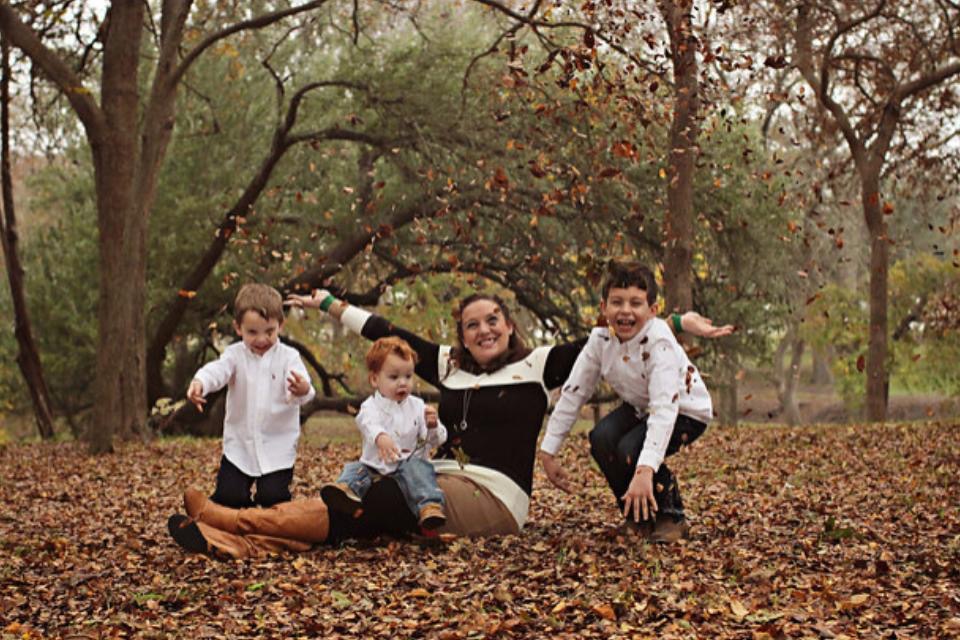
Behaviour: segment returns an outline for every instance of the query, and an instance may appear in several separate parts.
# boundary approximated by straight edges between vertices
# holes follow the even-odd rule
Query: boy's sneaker
[[[362,507],[362,500],[347,484],[339,482],[334,483],[329,483],[323,486],[320,491],[321,497],[328,508],[338,512],[356,517],[357,513]]]
[[[650,539],[652,542],[664,544],[674,543],[689,536],[689,525],[685,518],[678,521],[671,516],[657,517]]]
[[[419,516],[419,524],[424,530],[432,531],[442,526],[446,523],[446,518],[442,505],[435,503],[429,503],[420,509]]]

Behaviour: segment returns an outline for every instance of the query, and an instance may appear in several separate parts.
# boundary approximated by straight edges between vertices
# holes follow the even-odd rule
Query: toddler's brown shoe
[[[422,528],[431,531],[443,526],[446,522],[446,518],[442,505],[435,503],[429,503],[420,509],[419,516],[419,523]]]

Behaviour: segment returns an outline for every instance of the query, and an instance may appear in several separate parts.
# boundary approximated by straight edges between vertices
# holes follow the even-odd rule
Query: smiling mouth
[[[494,346],[498,340],[494,337],[495,338],[487,338],[479,341],[478,344],[481,347],[487,347]]]

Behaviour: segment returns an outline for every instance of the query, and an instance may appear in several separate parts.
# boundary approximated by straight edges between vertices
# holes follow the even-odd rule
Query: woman
[[[417,374],[440,390],[439,416],[450,432],[446,444],[438,451],[434,463],[447,500],[448,522],[439,532],[460,535],[484,535],[518,533],[526,521],[533,478],[536,443],[549,403],[549,391],[564,383],[584,341],[530,349],[526,346],[504,302],[496,295],[474,294],[461,301],[457,317],[458,346],[441,346],[394,326],[383,318],[335,299],[329,292],[320,289],[311,296],[290,296],[291,305],[325,310],[351,330],[371,340],[393,334],[406,340],[418,354]],[[189,518],[174,515],[168,523],[172,537],[184,547],[198,552],[216,549],[238,558],[268,550],[304,550],[314,543],[413,530],[413,517],[402,508],[403,501],[393,482],[381,482],[366,497],[361,517],[353,519],[327,510],[321,499],[297,500],[265,509],[232,510],[210,502],[198,491],[189,490],[184,497]],[[729,334],[733,327],[713,327],[710,321],[691,311],[681,317],[683,329],[696,335],[711,337]]]

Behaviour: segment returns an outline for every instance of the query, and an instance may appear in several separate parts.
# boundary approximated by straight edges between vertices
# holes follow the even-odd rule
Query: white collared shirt
[[[398,466],[398,462],[386,463],[380,458],[379,451],[375,442],[377,436],[384,433],[389,435],[400,450],[400,460],[406,459],[413,455],[428,460],[432,449],[446,442],[447,430],[439,420],[435,429],[427,429],[424,413],[425,405],[423,400],[415,396],[408,396],[398,403],[385,397],[377,391],[364,401],[355,419],[363,438],[363,446],[360,462],[384,474],[394,473]]]
[[[310,377],[297,351],[279,342],[261,356],[252,352],[240,341],[227,347],[218,360],[208,363],[193,376],[202,383],[205,396],[228,385],[223,433],[223,455],[247,476],[258,477],[276,471],[293,467],[296,457],[296,446],[300,434],[299,407],[313,398],[316,393],[311,383],[308,394],[298,397],[288,391],[287,379],[293,370],[310,381]]]
[[[540,447],[543,451],[555,455],[578,417],[580,408],[594,394],[601,377],[611,386],[621,399],[634,407],[639,415],[648,414],[647,433],[641,453],[636,464],[658,469],[664,458],[679,413],[707,424],[712,417],[712,401],[699,371],[694,367],[664,320],[655,317],[647,321],[636,336],[622,344],[607,327],[594,328],[562,389],[560,398],[547,424],[547,430]]]

